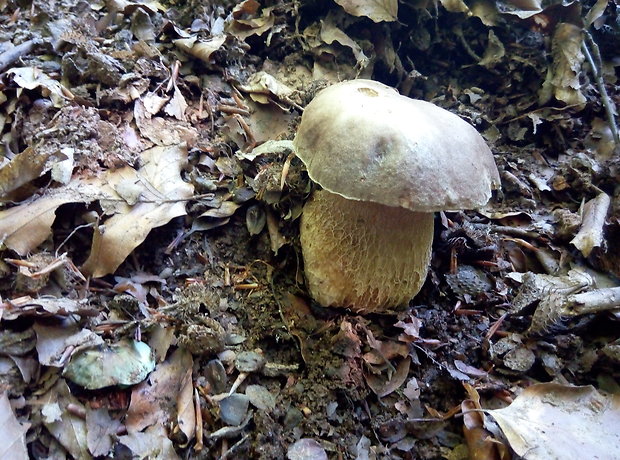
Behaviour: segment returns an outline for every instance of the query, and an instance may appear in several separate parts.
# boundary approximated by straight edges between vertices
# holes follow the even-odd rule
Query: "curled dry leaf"
[[[211,55],[216,51],[219,50],[226,40],[226,35],[219,35],[204,41],[198,41],[196,37],[178,39],[173,42],[178,48],[199,59],[209,64]]]
[[[611,204],[611,198],[607,194],[603,192],[593,199],[587,202],[583,208],[583,212],[582,225],[578,233],[571,242],[575,247],[581,251],[584,257],[588,257],[593,249],[602,245],[603,241],[603,229],[605,222],[606,215]]]
[[[385,381],[380,377],[373,375],[365,375],[366,381],[371,390],[380,398],[388,395],[401,387],[404,382],[406,381],[411,361],[409,358],[403,358],[393,374]]]
[[[52,166],[50,164],[63,159],[67,157],[60,152],[40,151],[32,147],[27,147],[24,151],[16,155],[11,161],[0,168],[0,199],[4,198],[9,193],[37,178]]]
[[[389,22],[397,20],[398,8],[398,0],[379,0],[375,1],[361,0],[335,0],[346,12],[354,16],[364,16],[369,18],[375,22],[380,22],[384,21]]]
[[[567,23],[561,23],[557,25],[552,41],[552,51],[553,61],[548,70],[547,76],[539,95],[541,105],[548,102],[552,96],[568,105],[576,105],[582,108],[587,100],[581,91],[580,75],[582,64],[585,58],[581,47],[583,42],[582,29],[575,25]]]
[[[73,95],[57,81],[51,78],[41,70],[35,67],[23,67],[21,68],[13,68],[6,72],[12,76],[15,83],[22,88],[30,90],[41,88],[49,92],[49,96],[55,107],[61,107],[66,100],[73,98]]]

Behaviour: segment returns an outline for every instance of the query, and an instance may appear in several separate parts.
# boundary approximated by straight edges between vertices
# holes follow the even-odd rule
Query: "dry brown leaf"
[[[373,22],[394,21],[397,19],[398,9],[398,0],[335,0],[346,12],[354,16],[364,16],[370,18]]]
[[[452,13],[465,13],[469,12],[469,8],[463,0],[440,0],[443,7],[448,11]]]
[[[72,94],[57,81],[51,78],[41,70],[35,67],[24,67],[20,68],[13,68],[7,71],[7,74],[12,75],[13,81],[22,88],[30,90],[38,88],[42,88],[47,92],[55,107],[61,107],[66,100],[73,98]]]
[[[187,149],[184,144],[165,147],[155,147],[142,153],[143,166],[137,171],[130,167],[127,167],[112,171],[105,176],[107,194],[111,195],[116,191],[118,199],[107,210],[116,214],[105,221],[103,226],[96,229],[90,255],[82,268],[84,272],[97,278],[113,272],[138,245],[142,243],[152,229],[168,223],[171,219],[185,214],[185,202],[193,195],[193,186],[183,181],[179,173],[187,160]],[[139,202],[133,205],[128,204],[117,191],[117,186],[130,182],[140,187]]]
[[[86,181],[74,180],[66,186],[50,190],[48,194],[32,202],[26,203],[0,212],[0,243],[20,254],[24,255],[33,250],[51,234],[51,226],[55,219],[55,213],[58,207],[66,203],[77,202],[88,203],[104,197],[96,180]]]
[[[6,392],[0,395],[0,459],[24,459],[29,458],[25,440],[25,436],[30,424],[21,424],[15,416]]]
[[[227,24],[226,32],[234,36],[240,40],[244,40],[253,35],[261,35],[273,27],[275,20],[275,15],[272,14],[273,8],[271,7],[262,9],[260,17],[245,19],[235,19]]]
[[[357,66],[359,69],[363,69],[368,66],[370,60],[364,53],[360,45],[352,39],[343,31],[334,24],[333,21],[329,18],[322,22],[320,36],[321,40],[327,44],[331,44],[336,42],[343,46],[350,48],[357,62]]]
[[[188,106],[188,105],[184,97],[178,88],[176,84],[174,86],[174,94],[172,98],[169,102],[164,109],[165,113],[177,119],[182,121],[186,121],[185,112]]]
[[[155,371],[151,373],[147,380],[136,386],[132,392],[130,407],[127,409],[126,426],[129,433],[137,433],[152,425],[164,426],[177,417],[176,400],[170,395],[178,395],[187,369],[192,369],[193,361],[191,354],[183,349],[176,349],[167,360],[156,367]]]
[[[18,154],[7,164],[0,168],[0,198],[15,190],[42,175],[51,165],[50,163],[63,159],[65,157],[59,152],[52,154],[49,152],[42,152],[28,146],[24,151]]]

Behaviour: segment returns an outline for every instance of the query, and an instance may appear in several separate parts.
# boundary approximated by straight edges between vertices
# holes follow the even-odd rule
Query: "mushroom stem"
[[[357,312],[379,312],[384,313],[405,305],[419,292],[426,278],[430,259],[433,234],[433,213],[422,213],[366,201],[350,200],[324,190],[314,192],[313,196],[304,206],[301,223],[301,241],[307,281],[311,295],[320,305],[348,307]]]

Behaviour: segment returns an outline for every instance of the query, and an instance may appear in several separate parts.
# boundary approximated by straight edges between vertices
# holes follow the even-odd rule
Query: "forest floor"
[[[185,2],[0,0],[0,423],[0,459],[177,458],[338,459],[589,458],[619,450],[620,322],[620,165],[616,123],[620,58],[620,8],[615,2],[367,1]],[[281,140],[292,140],[304,108],[321,88],[355,77],[379,80],[409,97],[430,101],[464,118],[484,136],[494,155],[503,185],[484,209],[437,213],[430,271],[422,290],[404,311],[391,315],[361,315],[315,304],[305,288],[298,219],[313,187],[301,162]]]

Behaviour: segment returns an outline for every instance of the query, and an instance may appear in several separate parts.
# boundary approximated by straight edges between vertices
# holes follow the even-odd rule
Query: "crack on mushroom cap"
[[[481,135],[473,127],[456,115],[433,104],[399,95],[394,89],[375,81],[359,79],[336,84],[321,91],[305,109],[294,143],[298,157],[306,164],[310,178],[327,190],[351,200],[370,201],[390,206],[397,206],[420,212],[431,212],[447,209],[472,209],[485,205],[494,189],[499,188],[499,175],[491,152]]]

